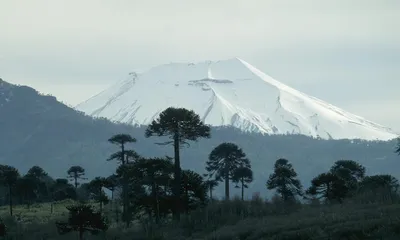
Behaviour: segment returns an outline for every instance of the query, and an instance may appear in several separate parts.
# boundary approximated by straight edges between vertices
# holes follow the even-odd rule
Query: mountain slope
[[[105,161],[108,155],[117,149],[106,141],[112,134],[125,133],[136,134],[134,127],[121,124],[116,124],[104,119],[94,119],[79,112],[57,101],[56,97],[41,95],[34,89],[27,86],[19,86],[10,84],[0,79],[0,163],[13,165],[23,172],[35,165],[40,165],[56,177],[65,177],[67,168],[74,164],[78,164],[88,169],[89,175],[93,176],[98,172],[104,173],[107,168],[112,168],[113,164]]]
[[[204,122],[213,126],[231,125],[244,131],[253,131],[265,134],[300,134],[327,139],[357,138],[370,140],[375,139],[386,140],[395,138],[396,134],[392,130],[345,111],[323,101],[300,92],[279,82],[265,74],[241,59],[236,58],[228,60],[215,62],[204,62],[196,64],[178,63],[167,64],[155,67],[141,74],[132,73],[127,79],[118,83],[106,90],[78,105],[76,109],[97,117],[103,117],[116,121],[136,125],[147,125],[163,110],[171,106],[189,108],[199,114]]]
[[[94,119],[72,109],[57,101],[55,97],[41,95],[30,87],[12,85],[0,80],[0,164],[6,164],[14,166],[24,173],[31,167],[35,165],[42,166],[53,178],[65,177],[67,169],[73,165],[79,165],[85,168],[89,179],[98,176],[107,176],[115,171],[117,163],[106,161],[110,154],[118,150],[118,147],[107,142],[108,138],[117,133],[127,133],[137,138],[137,142],[126,147],[135,150],[141,155],[147,157],[173,156],[173,148],[169,146],[160,146],[153,143],[163,141],[156,137],[152,138],[144,138],[145,126],[137,127],[121,124],[116,124],[104,119]],[[352,159],[358,161],[367,168],[367,174],[388,173],[400,178],[399,172],[400,162],[397,155],[393,151],[396,141],[326,140],[319,140],[300,135],[263,135],[259,133],[247,133],[231,127],[212,127],[210,139],[202,139],[198,142],[191,143],[189,148],[183,148],[181,152],[182,167],[201,173],[205,173],[205,162],[213,148],[223,142],[234,142],[242,148],[251,161],[255,180],[250,186],[250,190],[245,192],[249,197],[255,192],[267,193],[265,183],[273,169],[274,162],[279,158],[284,157],[291,161],[305,187],[309,185],[311,179],[318,174],[328,170],[334,161],[341,159]],[[223,192],[222,184],[215,195],[221,196]],[[238,192],[233,188],[233,195]]]

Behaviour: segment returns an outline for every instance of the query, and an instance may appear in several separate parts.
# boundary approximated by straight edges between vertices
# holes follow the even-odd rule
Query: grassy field
[[[256,200],[244,202],[234,200],[230,202],[216,202],[205,209],[194,212],[189,216],[184,216],[179,224],[166,223],[155,226],[145,221],[138,221],[133,227],[126,229],[121,225],[113,223],[107,233],[96,236],[87,235],[87,239],[159,239],[226,240],[259,240],[263,239],[284,240],[358,240],[379,239],[396,240],[400,239],[400,203],[394,202],[390,203],[370,204],[349,203],[341,205],[327,206],[294,205],[290,206],[284,206],[278,203],[263,202],[262,200]],[[8,239],[77,239],[74,233],[61,236],[57,233],[54,222],[66,218],[68,214],[65,206],[72,204],[72,200],[54,203],[53,213],[50,212],[51,204],[42,204],[32,205],[29,210],[26,206],[16,206],[14,210],[15,216],[21,216],[19,222],[9,217],[8,206],[0,207],[0,215],[10,230]],[[105,209],[105,215],[113,215],[111,209],[109,205]]]

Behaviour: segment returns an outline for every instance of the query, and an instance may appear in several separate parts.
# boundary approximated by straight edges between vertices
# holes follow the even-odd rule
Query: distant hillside
[[[55,97],[41,95],[30,87],[12,85],[0,80],[0,163],[12,165],[24,172],[34,165],[40,165],[54,177],[65,177],[67,168],[72,165],[79,164],[86,169],[89,177],[111,174],[115,169],[115,163],[104,160],[118,148],[106,142],[109,137],[117,133],[127,133],[137,138],[138,142],[130,146],[144,156],[162,156],[167,154],[172,156],[172,147],[155,145],[159,139],[155,138],[145,139],[144,134],[145,127],[135,128],[131,126],[120,124],[116,124],[104,119],[94,119],[72,109],[57,101]],[[204,169],[204,164],[211,150],[219,144],[226,141],[233,142],[242,147],[251,160],[255,174],[255,181],[251,186],[250,194],[256,191],[266,192],[265,183],[272,170],[274,161],[278,158],[285,157],[291,161],[299,174],[303,184],[307,186],[312,177],[328,169],[334,161],[341,159],[350,159],[358,161],[367,168],[368,174],[383,173],[389,173],[400,178],[400,157],[394,154],[395,141],[385,142],[381,141],[319,140],[300,135],[284,135],[264,136],[260,134],[254,134],[244,133],[232,128],[212,128],[212,138],[202,140],[196,143],[192,143],[190,147],[182,149],[182,162],[183,168],[189,168],[202,173]]]

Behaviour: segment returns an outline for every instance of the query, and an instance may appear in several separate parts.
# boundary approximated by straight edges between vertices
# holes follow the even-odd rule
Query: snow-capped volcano
[[[131,72],[127,79],[116,84],[77,106],[76,109],[97,117],[103,117],[116,121],[132,124],[147,125],[161,112],[170,106],[187,108],[193,110],[200,115],[204,122],[213,126],[230,125],[245,131],[255,131],[267,134],[300,134],[327,139],[375,139],[384,140],[392,139],[398,136],[391,129],[372,122],[287,86],[272,78],[243,60],[236,58],[227,60],[214,62],[190,63],[174,63],[158,66],[139,74]]]

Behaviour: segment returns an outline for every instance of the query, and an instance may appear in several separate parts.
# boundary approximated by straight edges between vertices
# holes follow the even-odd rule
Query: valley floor
[[[348,239],[354,240],[377,239],[400,239],[400,203],[361,204],[349,203],[341,205],[323,206],[300,205],[288,206],[260,201],[249,201],[244,203],[238,200],[234,200],[230,202],[217,202],[209,206],[204,210],[197,211],[188,216],[183,216],[179,224],[164,223],[157,226],[152,225],[145,221],[138,221],[130,228],[126,229],[122,225],[113,223],[106,233],[95,236],[87,235],[87,239],[158,239],[179,240],[177,239],[208,240],[256,240],[265,239],[306,240],[310,239],[321,240],[336,240]],[[25,206],[15,206],[14,215],[20,217],[19,221],[14,218],[9,217],[8,207],[3,205],[0,209],[1,218],[8,228],[8,236],[12,239],[69,239],[75,239],[75,233],[64,235],[58,235],[54,222],[66,218],[68,213],[64,206],[70,205],[71,201],[54,203],[53,214],[49,203],[32,205],[29,209]],[[111,220],[114,213],[108,205],[105,209],[105,213]]]

